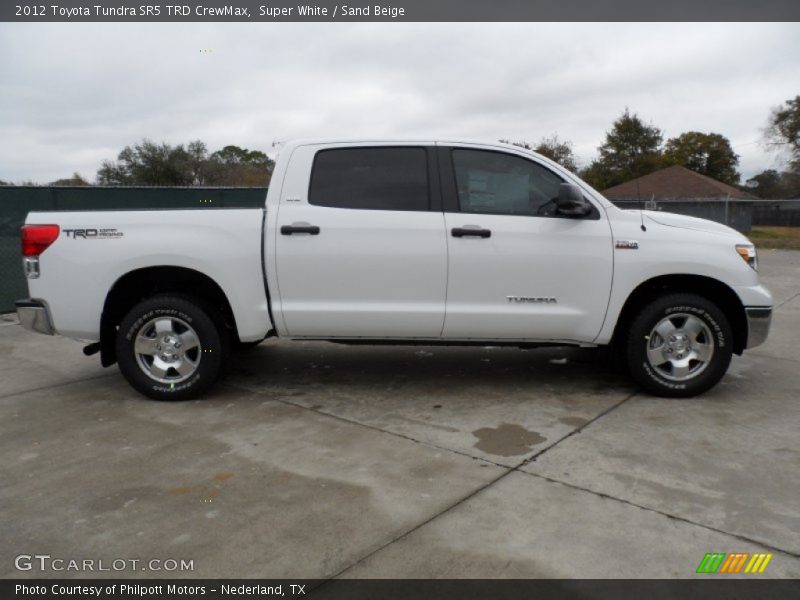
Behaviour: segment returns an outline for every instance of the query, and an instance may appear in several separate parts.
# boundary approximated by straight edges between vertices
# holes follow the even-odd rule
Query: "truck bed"
[[[41,278],[28,280],[31,298],[47,298],[54,326],[59,334],[76,339],[94,341],[100,338],[100,320],[105,299],[118,279],[131,271],[165,265],[193,270],[209,276],[220,286],[228,298],[241,340],[252,341],[263,338],[271,328],[262,258],[263,227],[265,211],[260,209],[161,210],[146,209],[134,210],[30,212],[25,224],[57,224],[60,229],[59,238],[40,257]]]

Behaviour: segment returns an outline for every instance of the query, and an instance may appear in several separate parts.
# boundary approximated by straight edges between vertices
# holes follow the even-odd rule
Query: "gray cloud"
[[[496,139],[501,137],[534,141],[553,132],[572,141],[582,162],[591,160],[609,125],[627,106],[672,136],[688,130],[716,131],[729,137],[741,157],[741,170],[747,177],[776,162],[756,143],[772,107],[799,93],[800,24],[485,24],[179,24],[159,24],[1,24],[0,37],[0,179],[49,181],[78,171],[92,179],[103,158],[114,158],[120,149],[145,137],[176,143],[202,138],[212,150],[230,143],[269,151],[273,139],[326,136],[436,136]]]

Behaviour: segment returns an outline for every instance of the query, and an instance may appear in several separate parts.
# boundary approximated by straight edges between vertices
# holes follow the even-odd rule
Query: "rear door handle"
[[[487,238],[491,237],[491,230],[487,229],[477,228],[461,227],[463,228],[454,228],[450,231],[453,237],[474,237]]]
[[[282,226],[280,231],[282,235],[304,234],[317,235],[320,233],[320,228],[321,227],[307,224],[294,224]]]

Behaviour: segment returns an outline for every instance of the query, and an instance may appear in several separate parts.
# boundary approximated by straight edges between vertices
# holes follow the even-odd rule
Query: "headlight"
[[[736,244],[736,251],[749,266],[755,270],[757,270],[757,255],[755,246],[751,244]]]

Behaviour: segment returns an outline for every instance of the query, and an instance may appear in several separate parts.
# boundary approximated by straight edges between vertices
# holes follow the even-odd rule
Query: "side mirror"
[[[568,216],[579,217],[589,215],[592,211],[592,205],[585,199],[581,188],[574,184],[570,183],[561,183],[559,189],[559,193],[556,205],[559,213]]]

